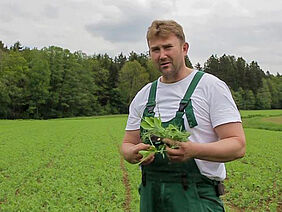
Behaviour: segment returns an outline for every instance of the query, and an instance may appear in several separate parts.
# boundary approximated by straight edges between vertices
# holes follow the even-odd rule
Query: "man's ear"
[[[183,45],[183,51],[187,54],[188,53],[189,45],[186,41]]]

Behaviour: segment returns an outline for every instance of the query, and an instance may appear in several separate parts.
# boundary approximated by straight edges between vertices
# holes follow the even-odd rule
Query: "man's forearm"
[[[135,147],[135,144],[129,143],[122,143],[121,150],[122,156],[123,154],[124,159],[130,163],[131,163],[130,157],[132,150],[131,150],[134,145]]]
[[[244,156],[245,152],[245,137],[243,129],[241,123],[230,123],[222,125],[215,128],[216,133],[220,139],[217,141],[208,143],[190,142],[178,142],[179,149],[174,149],[168,148],[167,153],[169,157],[172,161],[178,162],[182,162],[190,158],[194,158],[204,160],[218,162],[224,162],[231,161]]]
[[[244,156],[245,152],[245,147],[246,143],[243,128],[241,123],[237,122],[233,123],[229,123],[221,125],[215,128],[215,131],[220,139],[218,141],[204,144],[195,144],[196,158],[210,161],[223,162],[231,161],[240,158]]]
[[[226,162],[234,160],[243,157],[245,154],[245,142],[241,140],[237,137],[233,137],[224,139],[221,140],[216,142],[208,143],[196,143],[190,142],[190,147],[192,152],[194,152],[194,157],[198,159],[217,162]]]

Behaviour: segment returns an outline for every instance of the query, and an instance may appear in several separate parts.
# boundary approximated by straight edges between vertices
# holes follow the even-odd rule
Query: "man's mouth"
[[[166,66],[170,64],[170,62],[164,62],[160,63],[160,66]]]

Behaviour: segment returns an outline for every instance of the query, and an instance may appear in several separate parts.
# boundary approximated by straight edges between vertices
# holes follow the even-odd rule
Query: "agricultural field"
[[[0,211],[100,211],[130,211],[134,212],[139,210],[139,201],[138,188],[140,181],[140,170],[138,166],[129,164],[123,160],[119,153],[119,148],[124,132],[127,116],[111,116],[67,119],[41,120],[0,120]],[[245,131],[247,139],[247,149],[246,156],[239,160],[227,163],[227,177],[225,181],[226,193],[223,197],[227,211],[282,211],[281,184],[281,175],[282,161],[281,157],[282,141],[282,110],[273,110],[269,111],[241,111]]]
[[[121,117],[98,118],[84,119],[66,119],[35,121],[28,121],[20,120],[12,121],[0,120],[0,211],[115,211],[124,211],[125,203],[125,188],[123,182],[123,173],[121,170],[121,158],[118,150],[122,137],[126,120],[125,116]]]

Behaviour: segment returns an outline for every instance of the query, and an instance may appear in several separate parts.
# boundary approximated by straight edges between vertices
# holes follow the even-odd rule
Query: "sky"
[[[220,57],[225,54],[244,58],[248,64],[255,60],[264,72],[268,71],[273,74],[282,74],[282,0],[276,0],[183,0],[23,0],[0,0],[0,40],[9,47],[18,41],[25,47],[42,49],[40,48],[51,46],[57,46],[73,51],[82,51],[88,55],[108,53],[112,58],[121,53],[128,56],[131,51],[138,53],[145,53],[149,50],[146,41],[146,32],[152,21],[156,19],[171,19],[177,21],[183,27],[189,47],[188,55],[194,66],[198,62],[203,66],[211,55],[216,55]]]

